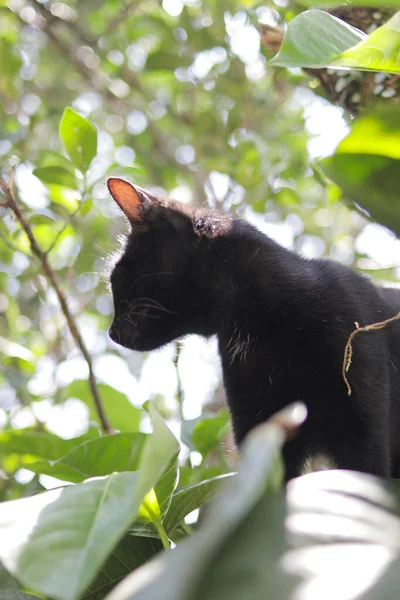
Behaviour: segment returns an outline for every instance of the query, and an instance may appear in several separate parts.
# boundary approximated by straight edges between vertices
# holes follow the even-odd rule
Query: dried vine
[[[360,327],[358,322],[355,322],[356,328],[350,335],[348,339],[345,347],[343,363],[342,370],[342,376],[347,388],[349,397],[353,391],[352,390],[347,377],[347,374],[351,366],[353,353],[352,342],[356,334],[363,332],[373,331],[385,328],[388,324],[400,319],[400,312],[394,316],[383,321]]]

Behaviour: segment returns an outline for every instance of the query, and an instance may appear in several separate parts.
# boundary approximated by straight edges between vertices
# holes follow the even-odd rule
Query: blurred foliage
[[[373,110],[362,115],[355,123],[350,134],[340,143],[334,155],[323,160],[322,165],[324,169],[343,189],[347,197],[365,209],[376,221],[385,225],[400,236],[400,217],[398,207],[398,177],[400,166],[400,145],[399,141],[400,125],[399,110],[394,107],[386,107],[378,106]]]
[[[125,352],[106,336],[113,308],[105,280],[111,253],[115,251],[125,224],[110,199],[105,184],[107,175],[119,175],[183,201],[206,204],[247,218],[300,253],[336,258],[384,281],[396,280],[396,259],[381,262],[358,242],[370,217],[400,232],[396,210],[399,149],[396,83],[380,72],[372,81],[355,71],[332,75],[269,67],[270,51],[261,48],[257,24],[288,25],[304,7],[295,1],[264,5],[253,0],[75,1],[0,0],[0,172],[6,180],[17,163],[15,191],[36,241],[59,282],[92,359],[105,411],[116,433],[104,437],[87,380],[88,371],[38,255],[33,255],[30,241],[9,208],[0,205],[0,539],[0,557],[9,573],[0,566],[0,600],[23,600],[32,589],[46,598],[100,600],[127,574],[199,526],[198,508],[215,493],[224,479],[231,479],[235,455],[229,443],[229,417],[219,401],[220,375],[215,368],[200,403],[212,402],[193,420],[189,380],[199,381],[198,368],[212,361],[177,345],[164,351],[162,374],[150,372],[152,357]],[[283,505],[276,497],[283,473],[278,455],[283,437],[268,425],[262,434],[255,433],[239,481],[231,484],[237,501],[232,514],[223,495],[204,530],[204,542],[186,546],[195,579],[205,573],[209,557],[225,551],[225,574],[250,544],[269,565],[257,585],[263,590],[282,545]],[[173,598],[193,598],[176,594],[176,570],[171,570],[171,582],[155,581],[162,598],[168,585]],[[270,512],[273,548],[263,545],[266,531],[257,524]],[[358,121],[329,101],[351,108],[373,105]],[[209,597],[219,597],[224,565],[221,573],[207,581]],[[371,10],[365,14],[376,23],[377,13],[388,21],[390,13]],[[334,155],[318,163],[315,158],[328,155],[351,128]],[[251,576],[252,553],[245,556],[245,577]],[[397,494],[391,488],[387,501],[395,512]],[[162,418],[184,443],[179,463],[179,445]],[[185,547],[173,559],[180,569]],[[381,539],[383,552],[396,544]],[[363,511],[364,495],[353,499]],[[65,482],[74,485],[46,491]],[[141,408],[148,397],[156,402]],[[383,105],[373,106],[378,96]]]

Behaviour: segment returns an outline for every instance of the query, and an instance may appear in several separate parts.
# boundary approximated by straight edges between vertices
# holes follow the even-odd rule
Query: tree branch
[[[47,254],[41,250],[33,233],[31,226],[26,217],[13,191],[13,185],[15,168],[14,166],[10,173],[8,185],[2,177],[0,177],[0,186],[6,197],[7,206],[12,210],[26,234],[29,240],[33,254],[38,258],[44,273],[56,293],[59,302],[72,336],[75,342],[82,354],[88,366],[89,372],[89,377],[88,379],[90,388],[101,425],[105,433],[112,433],[113,430],[106,416],[99,392],[93,369],[92,360],[77,326],[68,304],[67,298],[61,288],[59,282],[55,273],[50,265]]]

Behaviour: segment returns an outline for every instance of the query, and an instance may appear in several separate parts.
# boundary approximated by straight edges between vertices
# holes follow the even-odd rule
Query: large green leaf
[[[182,522],[183,519],[191,512],[210,500],[218,490],[222,483],[230,479],[234,475],[230,473],[219,476],[212,479],[205,480],[197,484],[180,489],[173,494],[169,509],[164,519],[163,524],[167,532],[171,531]]]
[[[172,495],[176,487],[178,480],[178,457],[180,449],[179,443],[164,422],[157,409],[153,403],[147,402],[146,407],[149,413],[153,428],[153,435],[148,437],[144,445],[140,459],[139,470],[139,476],[137,493],[141,501],[154,486],[157,505],[152,507],[156,517],[161,520],[163,514],[168,510],[171,500]]]
[[[226,544],[223,552],[218,555],[207,574],[192,595],[185,598],[204,598],[216,600],[222,596],[235,600],[248,596],[252,600],[264,600],[266,588],[271,598],[319,598],[324,597],[369,599],[373,597],[388,600],[393,597],[394,585],[386,586],[383,578],[379,596],[372,587],[385,573],[399,546],[400,521],[398,513],[399,503],[397,494],[388,494],[384,483],[375,478],[347,472],[327,471],[300,478],[289,485],[287,496],[287,507],[272,497],[263,499]],[[400,579],[397,574],[397,586]]]
[[[394,106],[379,106],[357,118],[350,133],[339,145],[334,155],[321,161],[321,165],[328,176],[343,189],[346,199],[353,201],[368,211],[374,220],[390,228],[400,236],[400,216],[398,186],[400,167],[400,114],[398,108]]]
[[[138,431],[141,418],[141,410],[131,404],[126,395],[105,384],[98,384],[98,387],[106,413],[114,429],[124,432],[129,432]],[[99,418],[87,380],[74,380],[68,387],[66,392],[69,397],[75,397],[81,400],[88,406],[91,420],[99,423]]]
[[[0,434],[0,455],[18,454],[22,456],[28,455],[33,458],[43,458],[53,461],[58,459],[82,443],[97,436],[98,435],[94,429],[90,429],[87,433],[80,437],[67,440],[61,438],[51,433],[43,431],[36,431],[32,429],[25,429],[21,430],[9,430]]]
[[[57,489],[28,498],[0,504],[0,558],[8,570],[25,586],[49,597],[61,600],[76,600],[88,586],[109,554],[135,517],[140,503],[137,492],[138,473],[114,473],[108,477],[91,480],[81,484]]]
[[[4,590],[0,589],[0,600],[38,600],[38,596],[33,594],[14,589],[11,590],[7,589]]]
[[[332,66],[341,66],[357,69],[388,72],[393,73],[400,73],[400,12],[395,15],[385,24],[371,33],[367,39],[361,42],[356,46],[345,51],[332,63]]]
[[[70,158],[77,168],[84,172],[88,169],[90,163],[97,153],[97,130],[90,122],[70,108],[66,108],[61,119],[59,129],[59,134],[66,151]]]
[[[321,161],[321,165],[329,177],[342,188],[346,198],[353,201],[367,210],[373,219],[379,223],[388,227],[400,236],[399,184],[400,160],[370,154],[340,153]]]
[[[323,11],[310,10],[300,14],[290,22],[278,54],[269,63],[278,66],[312,68],[347,68],[395,73],[400,73],[399,51],[400,47],[400,12],[391,18],[387,23],[373,32],[367,38],[363,33],[337,18]]]
[[[144,445],[139,466],[139,479],[137,492],[141,500],[146,496],[146,505],[141,508],[141,519],[145,521],[151,521],[160,529],[163,516],[167,511],[171,502],[172,495],[178,483],[179,468],[178,459],[180,447],[178,441],[165,424],[155,405],[147,401],[146,406],[149,413],[153,429],[153,435],[148,437]],[[154,488],[153,494],[148,493]]]
[[[130,471],[137,470],[142,449],[147,437],[145,433],[136,432],[131,434],[117,434],[101,437],[84,443],[72,450],[66,455],[55,461],[45,460],[22,465],[36,473],[51,475],[62,480],[77,483],[91,477],[107,475],[113,472]]]
[[[270,424],[265,424],[256,428],[247,438],[245,442],[238,474],[230,479],[221,495],[216,497],[205,520],[203,529],[194,536],[181,544],[176,550],[167,557],[151,563],[138,571],[136,577],[133,573],[107,597],[111,600],[144,599],[182,600],[197,597],[208,598],[207,594],[203,595],[197,594],[201,582],[207,575],[216,559],[230,539],[234,538],[243,523],[265,495],[266,490],[275,491],[280,487],[282,476],[282,468],[279,454],[279,450],[284,440],[284,434],[281,428]],[[283,519],[274,514],[274,527],[278,527],[281,544],[283,539]],[[283,502],[277,505],[283,514]],[[264,539],[273,534],[263,532]],[[279,553],[278,547],[275,543],[275,551]],[[271,496],[276,500],[276,493]],[[234,572],[240,574],[240,570]]]
[[[343,139],[336,150],[336,154],[344,154],[348,153],[380,155],[400,160],[400,112],[397,106],[378,105],[371,110],[360,115],[353,123],[350,134]]]
[[[226,491],[211,508],[202,528],[195,536],[184,542],[170,555],[160,557],[127,578],[108,598],[112,600],[191,600],[228,598],[232,600],[263,600],[267,597],[285,600],[290,598],[340,598],[364,600],[392,600],[397,597],[400,584],[400,489],[398,483],[390,483],[369,475],[347,471],[327,471],[304,476],[289,482],[286,499],[281,494],[261,494],[256,502],[251,489],[252,501],[239,511],[235,510],[239,504],[231,493],[236,490],[243,498],[247,495],[233,485],[243,481],[240,471]],[[247,455],[243,468],[254,468],[259,459]]]
[[[40,494],[26,499],[1,503],[0,508],[0,558],[8,569],[23,585],[57,600],[75,600],[86,589],[117,542],[134,521],[143,500],[153,488],[158,495],[151,507],[151,516],[158,525],[161,519],[160,506],[167,510],[176,485],[179,444],[165,424],[154,405],[149,404],[148,408],[153,426],[153,435],[145,437],[145,441],[139,462],[140,471],[116,473],[104,478],[91,479],[86,482]],[[76,449],[66,466],[76,468],[76,473],[87,462],[91,469],[110,468],[118,462],[118,449],[112,446],[116,439],[129,440],[124,452],[124,464],[136,466],[138,448],[132,444],[132,439],[143,440],[143,434],[111,436],[92,441],[100,443]],[[158,512],[153,511],[155,504]]]
[[[347,49],[357,44],[366,37],[363,33],[324,11],[310,10],[300,14],[290,22],[280,49],[277,55],[271,60],[269,64],[278,66],[320,68],[328,65]]]
[[[154,489],[160,509],[160,514],[162,518],[165,515],[169,508],[172,498],[173,493],[177,486],[179,477],[179,471],[178,458],[179,450],[172,457],[158,481]]]
[[[139,537],[127,533],[120,541],[109,557],[96,578],[82,596],[83,600],[100,600],[115,587],[115,585],[131,572],[152,558],[162,550],[163,546],[159,539],[152,537]]]
[[[3,590],[7,590],[18,589],[18,585],[16,581],[11,575],[4,567],[0,561],[0,591]]]

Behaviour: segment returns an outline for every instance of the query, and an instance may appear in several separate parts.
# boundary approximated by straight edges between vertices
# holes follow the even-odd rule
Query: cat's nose
[[[109,330],[109,336],[113,342],[114,341],[115,343],[119,343],[119,334],[114,322],[113,322]]]

